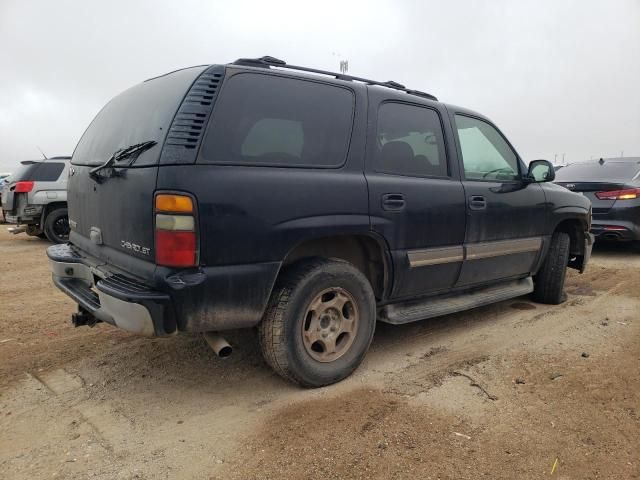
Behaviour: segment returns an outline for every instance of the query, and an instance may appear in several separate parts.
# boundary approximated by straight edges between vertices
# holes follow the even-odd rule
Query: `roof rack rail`
[[[376,85],[403,91],[409,94],[423,97],[431,100],[438,101],[436,97],[428,93],[417,90],[409,89],[403,85],[393,81],[381,82],[369,79],[347,75],[340,73],[333,72],[306,67],[291,65],[282,60],[269,56],[265,56],[258,58],[241,58],[231,63],[234,65],[238,65],[267,68],[274,67],[282,68],[325,75],[331,76],[340,80],[362,82],[369,85]]]

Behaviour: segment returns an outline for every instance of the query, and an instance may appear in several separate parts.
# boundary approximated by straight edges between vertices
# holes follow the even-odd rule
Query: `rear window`
[[[225,84],[221,95],[218,99],[202,148],[200,162],[227,164],[323,168],[338,167],[344,163],[350,140],[354,108],[354,94],[348,89],[316,82],[260,74],[242,73],[230,78]]]
[[[589,163],[581,163],[571,164],[556,171],[556,181],[579,182],[602,181],[627,181],[633,179],[640,171],[640,166],[636,161],[624,162],[608,162],[606,161],[602,164],[597,162]]]
[[[32,163],[25,164],[21,163],[20,165],[6,180],[7,183],[11,183],[21,181],[29,180],[28,176],[29,177],[32,171],[36,169],[40,162],[36,162]]]
[[[187,90],[205,67],[193,67],[152,79],[135,86],[115,97],[101,110],[84,133],[74,152],[72,163],[80,165],[97,165],[106,162],[117,150],[139,143],[154,140],[157,145],[141,154],[136,161],[136,166],[154,164],[158,162],[160,150],[175,114],[180,105]]]
[[[34,163],[22,164],[7,180],[8,182],[29,181],[57,181],[64,169],[64,163],[60,162],[32,162]]]

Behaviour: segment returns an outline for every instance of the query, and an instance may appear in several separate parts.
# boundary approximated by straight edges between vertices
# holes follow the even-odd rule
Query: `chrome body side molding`
[[[542,247],[542,237],[532,237],[519,239],[495,241],[469,244],[451,247],[423,249],[407,251],[407,255],[409,262],[410,268],[458,262],[466,260],[475,260],[521,253],[534,252],[540,251]]]

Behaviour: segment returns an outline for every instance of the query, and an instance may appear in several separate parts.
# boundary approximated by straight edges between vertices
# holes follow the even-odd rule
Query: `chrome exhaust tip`
[[[231,355],[233,350],[230,344],[223,337],[219,335],[215,332],[204,332],[203,335],[206,341],[219,358],[225,358]]]

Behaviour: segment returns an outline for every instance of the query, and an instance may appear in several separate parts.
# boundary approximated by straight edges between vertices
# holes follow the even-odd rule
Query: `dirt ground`
[[[585,275],[571,274],[567,285],[569,300],[561,306],[536,305],[525,297],[459,314],[399,327],[379,324],[369,356],[353,376],[336,386],[315,390],[301,390],[276,377],[261,360],[253,331],[230,333],[235,350],[228,360],[217,359],[199,335],[152,340],[133,336],[106,325],[75,329],[68,322],[75,305],[51,285],[44,240],[10,235],[0,227],[0,478],[13,479],[264,479],[324,478],[329,479],[540,479],[640,479],[640,254],[622,246],[597,248]]]

